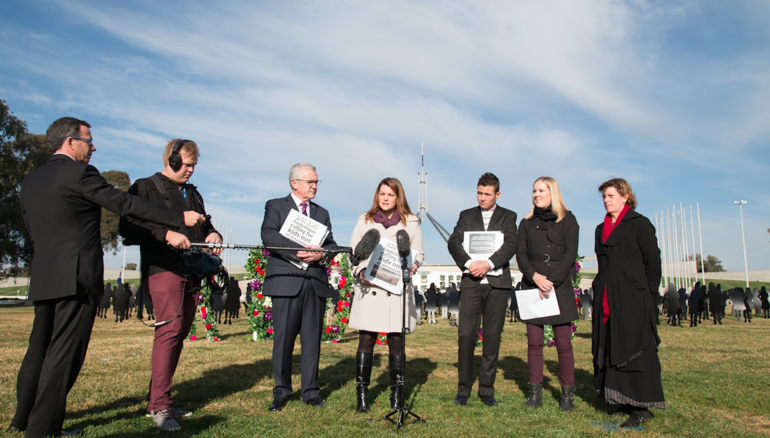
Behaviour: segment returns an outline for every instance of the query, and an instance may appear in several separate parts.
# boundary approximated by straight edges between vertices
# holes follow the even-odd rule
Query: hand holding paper
[[[520,315],[523,321],[533,319],[559,315],[560,311],[556,295],[553,287],[548,293],[548,298],[541,297],[542,292],[538,289],[520,290],[516,290],[516,294]]]

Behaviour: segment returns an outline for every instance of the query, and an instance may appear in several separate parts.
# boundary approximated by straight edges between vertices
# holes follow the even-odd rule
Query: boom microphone
[[[408,233],[402,229],[396,233],[397,246],[398,252],[400,257],[404,258],[408,257],[411,251],[410,244],[410,239]]]
[[[380,234],[378,230],[374,229],[370,229],[364,234],[362,238],[356,246],[350,258],[351,264],[355,266],[359,265],[364,260],[370,257],[372,253],[377,246],[380,240]]]

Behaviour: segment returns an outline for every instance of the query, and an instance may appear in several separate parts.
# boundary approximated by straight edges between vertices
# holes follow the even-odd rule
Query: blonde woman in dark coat
[[[536,408],[542,405],[544,325],[549,325],[553,327],[559,362],[561,391],[560,409],[571,413],[574,405],[573,396],[576,388],[574,374],[574,357],[571,340],[572,322],[579,319],[572,280],[576,273],[575,264],[577,256],[579,227],[575,218],[564,204],[558,182],[551,177],[541,177],[535,181],[532,192],[533,204],[531,211],[521,221],[518,232],[517,264],[523,274],[522,289],[538,289],[542,298],[548,298],[552,288],[556,294],[561,314],[554,316],[527,320],[528,352],[528,361],[530,384],[530,393],[526,406]]]
[[[349,327],[359,330],[359,346],[357,354],[357,412],[369,412],[368,389],[370,382],[373,352],[378,333],[386,333],[390,352],[389,363],[391,386],[391,408],[399,408],[404,395],[398,392],[402,387],[397,384],[403,371],[401,367],[401,357],[402,297],[364,280],[364,273],[371,259],[367,259],[352,270],[356,280],[354,286],[355,291],[351,310]],[[418,251],[410,271],[413,275],[424,259],[422,237],[419,218],[412,213],[409,207],[400,180],[393,178],[385,178],[379,184],[374,196],[373,204],[369,211],[359,217],[351,238],[351,247],[355,247],[366,232],[372,229],[377,229],[382,237],[396,241],[396,233],[401,230],[406,230],[410,238],[411,249]],[[413,287],[411,283],[407,286],[407,330],[413,333],[416,327],[417,315]]]

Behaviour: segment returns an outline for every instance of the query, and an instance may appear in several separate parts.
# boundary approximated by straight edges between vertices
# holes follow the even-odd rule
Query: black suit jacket
[[[329,286],[326,267],[318,262],[311,264],[307,270],[299,269],[288,260],[301,261],[296,256],[296,251],[270,250],[262,294],[269,296],[291,297],[298,294],[303,283],[306,279],[310,280],[314,290],[319,297],[326,298],[336,296],[337,292]],[[298,210],[292,196],[270,200],[265,204],[265,215],[261,230],[261,237],[264,244],[268,246],[297,247],[304,246],[283,236],[279,232],[288,215],[291,210]],[[328,211],[311,201],[309,201],[309,216],[327,227],[329,234],[321,246],[325,248],[337,247],[331,232],[332,228]]]
[[[502,267],[503,271],[502,275],[485,277],[493,288],[512,289],[512,281],[509,263],[517,249],[517,230],[516,223],[517,217],[516,213],[497,205],[486,231],[501,231],[505,235],[503,244],[490,258],[496,269]],[[471,258],[463,248],[464,232],[469,231],[485,231],[480,207],[478,206],[461,212],[456,226],[448,241],[448,249],[459,268],[464,271],[466,262]],[[461,289],[478,286],[482,278],[473,276],[468,273],[463,273],[461,283]]]
[[[32,263],[29,298],[34,301],[59,298],[76,295],[78,282],[92,294],[99,295],[103,290],[103,255],[100,230],[101,208],[105,208],[121,216],[130,215],[176,228],[184,225],[184,213],[131,196],[107,183],[95,167],[76,161],[65,155],[57,154],[23,179],[20,196],[22,213],[26,227],[33,242],[34,254]]]

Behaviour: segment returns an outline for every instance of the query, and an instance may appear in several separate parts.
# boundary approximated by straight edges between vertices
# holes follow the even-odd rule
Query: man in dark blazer
[[[494,384],[497,367],[500,339],[505,318],[508,295],[512,285],[509,262],[517,251],[517,240],[516,213],[495,204],[500,195],[498,178],[490,173],[484,173],[477,184],[477,198],[479,206],[461,212],[456,226],[448,241],[448,249],[457,265],[463,272],[461,283],[461,299],[458,334],[458,391],[454,402],[459,405],[465,405],[471,390],[474,352],[481,320],[483,317],[483,351],[479,380],[479,397],[487,406],[498,406],[494,396]],[[463,247],[465,231],[501,231],[504,237],[502,246],[486,260],[473,261]],[[489,271],[502,268],[502,275],[487,275]]]
[[[176,228],[201,225],[205,217],[195,212],[181,212],[142,200],[117,189],[105,181],[94,166],[87,165],[94,150],[89,123],[74,118],[66,117],[57,120],[47,130],[46,139],[54,154],[49,160],[23,180],[20,195],[23,218],[34,248],[29,296],[35,305],[35,316],[28,349],[20,368],[17,384],[17,410],[8,431],[26,431],[26,437],[64,436],[78,434],[83,431],[62,432],[67,395],[75,382],[85,357],[103,285],[103,253],[101,244],[100,223],[102,207],[122,216],[131,215]]]
[[[302,398],[305,403],[312,406],[324,407],[318,383],[318,370],[323,318],[327,298],[338,294],[329,286],[326,268],[321,262],[323,252],[270,250],[263,291],[263,295],[272,297],[274,330],[273,369],[275,384],[273,391],[274,400],[269,407],[269,411],[279,411],[285,406],[292,393],[291,374],[292,357],[295,341],[298,333],[302,342],[301,355],[301,382]],[[326,248],[336,247],[331,231],[331,224],[328,211],[311,201],[315,197],[319,180],[314,166],[307,163],[297,163],[290,170],[291,194],[284,198],[274,199],[267,202],[261,232],[262,242],[268,246]],[[326,226],[329,232],[321,246],[301,245],[281,235],[280,230],[291,210],[295,210]],[[292,263],[302,261],[309,265],[305,271]]]

